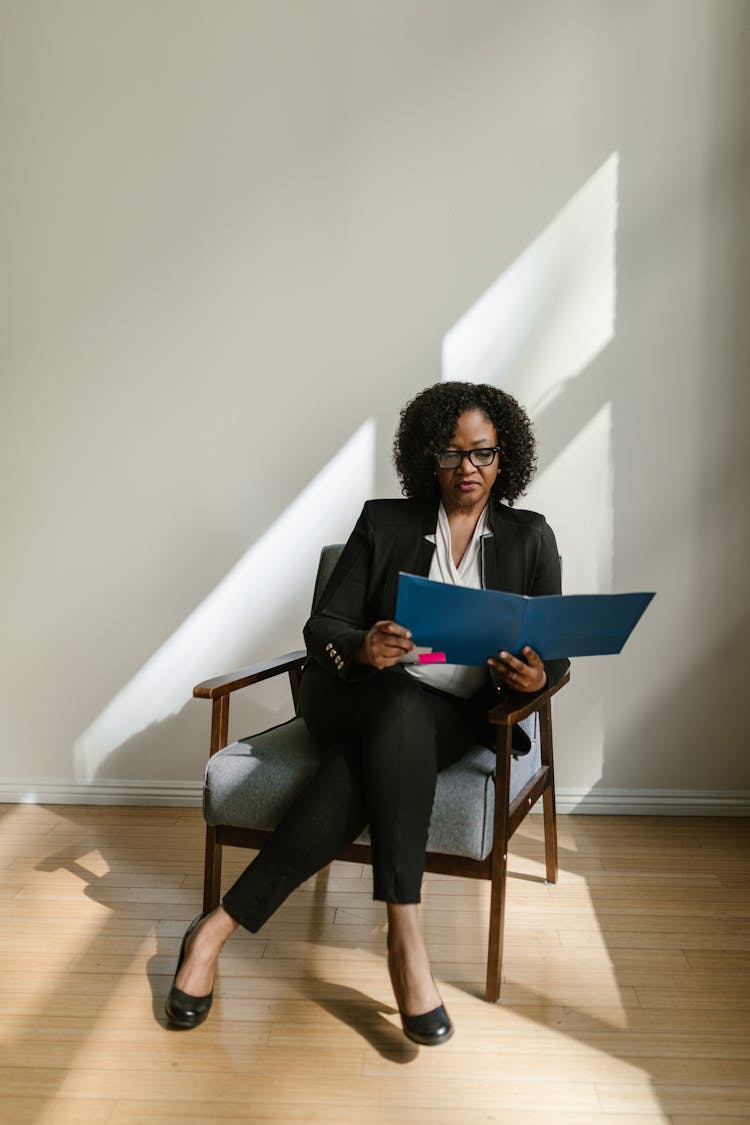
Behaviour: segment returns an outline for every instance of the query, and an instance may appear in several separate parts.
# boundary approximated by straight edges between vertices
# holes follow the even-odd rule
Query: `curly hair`
[[[500,447],[498,475],[491,494],[511,506],[523,494],[536,469],[536,445],[531,422],[525,410],[511,395],[490,385],[448,381],[425,388],[403,408],[393,446],[393,461],[401,483],[402,492],[406,497],[423,499],[437,495],[439,488],[435,474],[435,455],[450,445],[460,416],[468,411],[478,410],[491,422],[497,432],[497,443]]]

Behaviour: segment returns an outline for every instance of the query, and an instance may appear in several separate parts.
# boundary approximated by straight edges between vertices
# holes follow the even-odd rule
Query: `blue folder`
[[[396,621],[410,630],[415,645],[445,654],[445,661],[451,664],[482,665],[502,649],[518,656],[525,645],[529,645],[544,659],[619,653],[654,595],[650,592],[615,594],[526,596],[450,585],[401,572],[399,576],[396,612]]]

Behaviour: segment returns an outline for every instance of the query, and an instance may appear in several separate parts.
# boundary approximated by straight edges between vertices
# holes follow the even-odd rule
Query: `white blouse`
[[[441,501],[439,508],[436,533],[425,538],[435,543],[435,549],[428,576],[430,580],[477,589],[482,588],[481,563],[481,537],[488,532],[488,504],[483,510],[478,520],[472,537],[457,567],[454,562],[451,547],[450,527],[447,514]],[[444,664],[405,664],[407,671],[427,686],[467,699],[481,688],[487,679],[487,667]]]

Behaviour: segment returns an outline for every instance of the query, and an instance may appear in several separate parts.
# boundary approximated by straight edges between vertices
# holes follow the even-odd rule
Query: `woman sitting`
[[[560,568],[554,535],[541,515],[511,507],[527,486],[535,467],[535,445],[529,419],[515,399],[492,386],[447,382],[426,389],[404,408],[394,443],[394,461],[406,499],[368,501],[305,628],[308,657],[302,676],[299,710],[322,754],[318,772],[214,912],[194,920],[185,935],[166,1011],[172,1025],[188,1029],[202,1022],[210,1008],[217,960],[225,941],[240,924],[255,933],[295,888],[322,868],[369,825],[375,899],[386,903],[388,922],[388,967],[405,1034],[415,1042],[432,1046],[446,1041],[454,1031],[432,977],[418,913],[428,831],[438,773],[457,761],[476,743],[495,748],[495,735],[486,718],[499,689],[535,693],[564,674],[568,661],[544,662],[528,647],[521,658],[501,650],[480,667],[408,663],[414,645],[407,629],[393,619],[400,570],[450,584],[532,595],[560,593]]]

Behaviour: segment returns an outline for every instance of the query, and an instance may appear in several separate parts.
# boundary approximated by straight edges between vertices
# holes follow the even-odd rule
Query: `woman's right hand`
[[[376,622],[369,630],[354,657],[356,663],[370,665],[378,669],[391,667],[399,663],[404,655],[413,650],[415,646],[407,629],[390,620]]]

